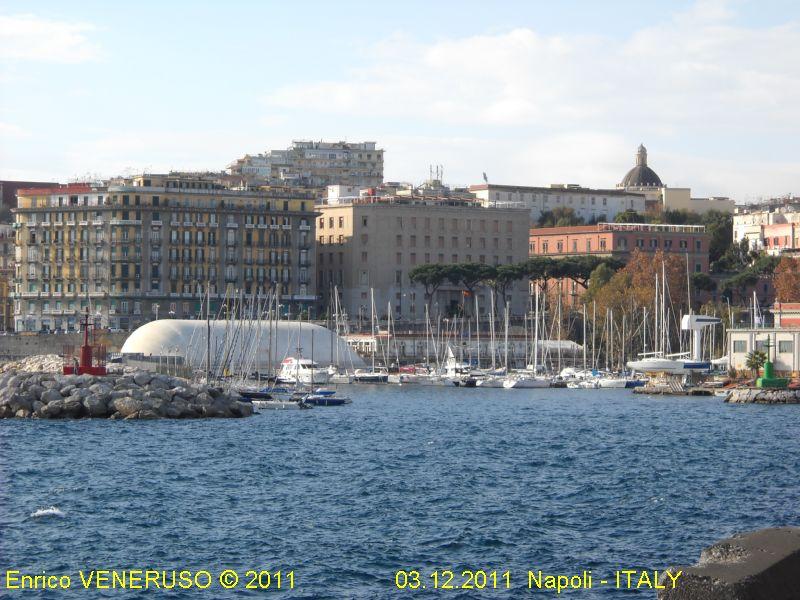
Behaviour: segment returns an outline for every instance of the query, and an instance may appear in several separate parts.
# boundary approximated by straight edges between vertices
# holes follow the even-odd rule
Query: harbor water
[[[648,397],[621,390],[525,390],[441,388],[408,386],[345,386],[352,405],[303,411],[265,411],[248,419],[181,421],[42,421],[18,419],[0,420],[0,556],[4,567],[28,573],[71,573],[91,569],[177,569],[294,571],[294,589],[281,595],[293,598],[527,597],[528,570],[573,574],[590,569],[597,580],[620,569],[657,569],[695,562],[702,547],[738,531],[800,523],[800,406],[725,405],[718,398]],[[431,588],[433,569],[511,571],[511,590],[397,590],[395,572],[418,569]],[[158,591],[85,591],[78,585],[66,592],[28,591],[18,597],[160,597]],[[655,597],[654,591],[625,592],[600,586],[561,595],[572,598]],[[264,592],[222,589],[216,585],[204,592],[194,589],[169,593],[174,598],[262,596]]]

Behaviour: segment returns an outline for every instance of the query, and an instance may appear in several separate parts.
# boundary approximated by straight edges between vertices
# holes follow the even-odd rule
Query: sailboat
[[[539,312],[539,289],[537,285],[536,291],[534,337],[533,343],[534,353],[533,364],[528,366],[526,370],[510,374],[503,382],[503,388],[508,389],[521,389],[544,388],[550,387],[551,383],[550,378],[538,375],[538,334]],[[508,331],[508,307],[506,307],[506,357],[508,345],[507,339]],[[527,334],[527,323],[526,325],[526,336]]]
[[[659,293],[659,281],[656,275],[655,309],[654,314],[656,351],[640,353],[641,359],[627,362],[627,367],[633,370],[648,373],[662,373],[682,375],[698,372],[710,371],[712,365],[711,361],[702,360],[702,334],[704,329],[721,323],[721,319],[712,316],[691,314],[683,315],[681,322],[681,330],[691,332],[691,347],[690,352],[666,354],[668,342],[668,328],[666,304],[666,284],[665,269],[662,262],[662,279]]]
[[[374,298],[374,291],[371,287],[370,291],[371,297],[371,331],[372,337],[371,360],[371,367],[368,369],[356,369],[353,375],[353,381],[360,383],[387,383],[389,374],[385,367],[376,367],[375,357],[378,339],[375,322],[376,318]]]

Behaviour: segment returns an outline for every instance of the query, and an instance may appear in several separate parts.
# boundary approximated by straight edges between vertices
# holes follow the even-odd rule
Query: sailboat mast
[[[584,302],[583,307],[583,316],[582,320],[583,338],[582,348],[583,360],[583,370],[585,373],[587,366],[587,357],[586,350],[587,340],[586,333],[587,335],[586,326],[586,306]]]

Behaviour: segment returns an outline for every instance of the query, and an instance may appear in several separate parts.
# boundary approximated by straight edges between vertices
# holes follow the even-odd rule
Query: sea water
[[[798,525],[800,515],[800,406],[726,405],[716,398],[648,397],[625,390],[523,390],[405,386],[344,386],[342,391],[354,399],[350,405],[301,411],[266,411],[247,419],[176,421],[0,421],[0,568],[32,573],[73,574],[73,588],[56,596],[160,598],[159,591],[82,590],[77,572],[97,569],[207,570],[215,578],[226,568],[242,576],[238,589],[174,590],[168,597],[218,598],[269,593],[243,590],[246,570],[293,572],[294,588],[281,596],[296,598],[527,597],[529,571],[575,574],[590,570],[595,581],[620,569],[651,570],[695,562],[702,547],[736,532],[777,525]],[[430,589],[447,569],[459,584],[463,570],[510,571],[510,589],[438,591]],[[573,599],[616,597],[623,593],[610,586],[565,593]],[[397,589],[397,572],[417,570],[426,589]],[[20,598],[54,597],[52,591],[28,590]],[[653,590],[643,589],[625,596],[655,598]]]

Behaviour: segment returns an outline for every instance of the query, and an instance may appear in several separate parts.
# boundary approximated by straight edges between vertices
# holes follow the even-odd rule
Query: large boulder
[[[50,389],[45,391],[41,394],[40,399],[43,403],[49,404],[51,402],[59,400],[63,398],[60,391],[56,389]]]
[[[113,408],[124,417],[127,417],[144,409],[150,409],[149,405],[142,401],[131,397],[124,397],[113,401]]]
[[[669,571],[674,574],[680,571],[681,575],[674,584],[665,571],[658,583],[665,587],[658,592],[658,600],[795,600],[800,597],[800,527],[780,527],[760,530],[734,536],[720,541],[703,550],[698,564],[690,567],[672,567]]]
[[[91,417],[103,417],[108,415],[108,408],[106,402],[106,398],[99,394],[94,394],[83,399],[82,403],[86,410],[87,414]]]
[[[20,391],[11,395],[7,403],[14,413],[20,410],[25,410],[29,411],[32,410],[32,405],[35,399],[31,393]]]
[[[43,418],[47,418],[49,419],[62,417],[65,401],[63,398],[58,400],[53,400],[42,407],[38,414]]]
[[[145,371],[138,371],[133,376],[133,381],[139,386],[144,386],[150,383],[153,378],[153,374],[149,372]]]
[[[40,399],[42,394],[48,389],[41,385],[37,384],[33,384],[28,386],[27,387],[27,392],[37,399]]]
[[[71,418],[80,418],[84,412],[84,407],[81,400],[72,396],[64,400],[64,405],[62,413],[63,416]]]

